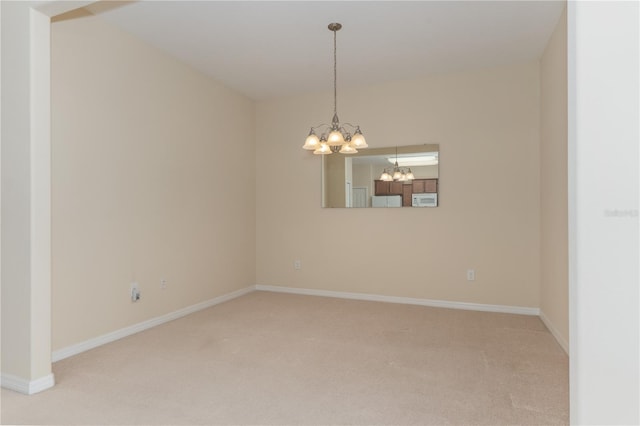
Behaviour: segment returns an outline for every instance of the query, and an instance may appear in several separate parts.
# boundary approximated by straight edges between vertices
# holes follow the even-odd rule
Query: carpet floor
[[[2,424],[102,424],[115,425],[260,424],[475,425],[551,425],[569,423],[568,358],[541,321],[533,316],[480,312],[256,291],[241,297],[55,363],[56,387],[30,397],[2,389],[1,416]]]

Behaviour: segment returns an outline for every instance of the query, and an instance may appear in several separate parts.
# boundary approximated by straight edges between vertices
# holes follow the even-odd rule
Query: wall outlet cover
[[[138,283],[134,281],[131,285],[130,291],[130,295],[132,302],[136,302],[140,300],[141,296]]]

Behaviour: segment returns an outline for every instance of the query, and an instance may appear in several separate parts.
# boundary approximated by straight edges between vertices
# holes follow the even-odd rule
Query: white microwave
[[[435,207],[438,205],[437,200],[437,193],[413,193],[412,196],[412,207]]]

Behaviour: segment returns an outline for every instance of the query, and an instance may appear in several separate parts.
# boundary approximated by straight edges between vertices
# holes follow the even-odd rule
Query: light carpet
[[[568,358],[538,317],[264,292],[258,291],[53,364],[57,385],[53,388],[30,397],[2,389],[2,424],[107,424],[112,425],[155,424],[361,424],[428,425],[568,424],[569,393],[568,384]]]

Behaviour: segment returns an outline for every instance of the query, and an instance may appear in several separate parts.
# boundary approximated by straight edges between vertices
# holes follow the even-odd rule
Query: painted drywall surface
[[[562,15],[541,59],[541,184],[541,290],[540,307],[546,319],[566,345],[569,341],[568,259],[568,220],[567,145],[567,28],[565,11]]]
[[[440,144],[440,208],[368,209],[321,209],[321,167],[319,158],[300,148],[309,125],[327,120],[331,113],[331,92],[262,103],[257,105],[257,233],[257,283],[261,284],[481,303],[539,307],[540,256],[539,135],[539,64],[535,62],[496,69],[427,77],[418,80],[395,82],[338,93],[339,116],[342,120],[361,125],[370,147],[434,143]],[[476,269],[477,281],[466,281],[466,269]],[[302,269],[294,270],[294,259],[302,260]]]
[[[346,178],[345,162],[348,158],[334,156],[327,159],[326,165],[327,172],[325,178],[327,179],[327,183],[325,195],[325,199],[327,200],[327,206],[345,206],[346,204],[345,198],[346,194],[345,185]]]
[[[52,86],[53,118],[52,127],[53,313],[53,350],[59,349],[248,286],[255,283],[255,190],[254,103],[188,67],[94,17],[56,21],[52,26]],[[139,283],[143,299],[133,304],[130,299],[130,282]],[[161,279],[166,279],[167,289],[161,289]]]
[[[2,373],[28,379],[32,378],[30,361],[31,317],[30,224],[30,112],[29,94],[30,90],[29,48],[30,38],[30,4],[26,2],[1,2],[2,78],[2,127],[2,240]]]
[[[640,87],[638,77],[640,73],[640,4],[636,2],[568,2],[569,76],[569,242],[571,368],[571,424],[640,425],[640,317],[639,224],[638,220],[639,194]]]

